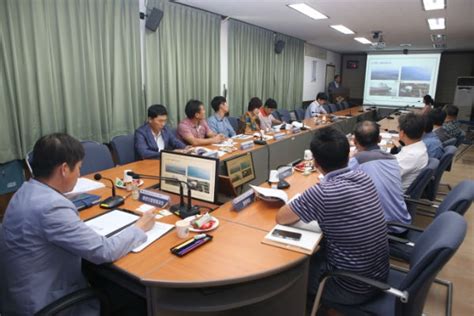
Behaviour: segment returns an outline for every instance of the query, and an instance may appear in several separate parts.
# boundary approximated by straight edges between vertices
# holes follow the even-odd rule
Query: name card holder
[[[292,133],[295,134],[301,132],[301,129],[296,127],[293,127],[291,130]]]
[[[240,145],[240,149],[243,150],[249,149],[253,147],[254,147],[254,142],[251,140],[243,142]]]
[[[162,194],[155,192],[147,190],[139,190],[139,196],[138,200],[144,203],[148,204],[162,208],[166,206],[169,202],[170,198],[168,195]]]
[[[233,209],[238,212],[242,210],[249,205],[255,201],[255,192],[251,189],[232,200]]]
[[[283,138],[286,134],[284,133],[275,133],[273,136],[275,140],[279,140]]]
[[[279,179],[284,179],[288,177],[293,174],[293,167],[291,166],[285,166],[278,168]]]

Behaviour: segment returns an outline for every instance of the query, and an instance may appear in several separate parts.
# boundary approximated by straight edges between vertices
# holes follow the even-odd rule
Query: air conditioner
[[[455,92],[454,100],[453,104],[459,107],[458,120],[474,121],[473,115],[474,103],[474,77],[457,77],[457,84]]]

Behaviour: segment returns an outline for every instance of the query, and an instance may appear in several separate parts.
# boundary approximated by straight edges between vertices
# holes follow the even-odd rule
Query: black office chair
[[[328,105],[330,104],[324,104],[323,107],[327,113],[331,113],[333,112],[330,106]]]
[[[334,104],[330,104],[328,105],[331,110],[330,114],[331,113],[339,111],[338,110],[336,105]]]
[[[111,146],[115,156],[117,160],[118,165],[122,165],[130,163],[136,161],[135,152],[134,137],[133,133],[128,135],[121,135],[114,137],[111,141]]]
[[[440,157],[439,164],[436,170],[435,170],[433,178],[428,184],[423,195],[423,196],[432,201],[436,199],[441,178],[443,174],[451,165],[455,154],[458,149],[454,146],[448,146],[443,150],[445,150],[444,154]]]
[[[81,169],[81,176],[84,175],[100,171],[114,167],[114,163],[110,152],[107,146],[103,144],[98,143],[94,141],[82,141],[82,143],[85,153]]]
[[[405,192],[407,208],[412,217],[414,217],[416,211],[417,205],[412,200],[419,200],[428,184],[433,178],[435,171],[438,167],[439,164],[439,160],[435,158],[429,158],[428,164],[422,169],[418,175]]]
[[[69,294],[47,305],[39,311],[34,314],[37,316],[46,316],[55,315],[75,305],[91,300],[98,300],[101,308],[101,315],[110,315],[110,305],[107,296],[100,291],[90,288],[82,289]],[[5,277],[3,274],[5,269],[3,267],[4,263],[4,251],[5,249],[3,237],[4,236],[2,224],[0,222],[0,279],[2,283]],[[0,301],[0,314],[4,312],[4,307],[1,298]],[[2,287],[2,291],[8,290]]]
[[[304,120],[305,116],[305,110],[302,108],[296,108],[295,111],[295,115],[297,120],[300,121]]]
[[[239,131],[239,118],[231,116],[228,117],[229,122],[236,133],[240,132]]]
[[[283,122],[290,123],[291,121],[291,116],[288,110],[283,108],[281,109],[279,109],[275,112],[277,112],[279,116],[279,120],[281,120]]]
[[[370,285],[382,292],[367,303],[353,306],[338,305],[323,301],[324,305],[343,311],[348,315],[353,315],[358,312],[368,315],[401,316],[407,316],[422,315],[423,310],[427,295],[433,281],[439,272],[455,253],[464,240],[467,228],[467,224],[462,216],[454,212],[445,212],[434,220],[431,224],[423,233],[414,246],[409,262],[409,271],[402,271],[394,267],[390,268],[387,283],[373,280],[347,271],[333,271],[322,277],[311,315],[315,316],[323,292],[325,283],[329,277],[348,278]]]
[[[455,146],[457,141],[457,139],[455,138],[451,138],[447,140],[442,143],[443,147],[451,146]]]

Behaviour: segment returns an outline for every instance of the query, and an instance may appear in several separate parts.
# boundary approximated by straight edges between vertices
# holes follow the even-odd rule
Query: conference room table
[[[145,298],[149,315],[268,315],[305,315],[309,255],[268,245],[261,242],[266,234],[276,225],[275,216],[282,203],[257,200],[239,212],[234,210],[231,201],[218,206],[193,199],[193,205],[204,205],[214,209],[212,214],[219,222],[217,229],[211,232],[213,240],[183,257],[174,256],[169,249],[183,241],[177,235],[174,229],[138,253],[131,253],[113,263],[97,266],[92,265],[94,272]],[[236,150],[220,157],[221,163],[247,152],[252,152],[257,177],[252,183],[268,186],[265,182],[271,169],[301,157],[308,146],[315,129],[333,126],[344,132],[351,132],[357,120],[373,118],[374,112],[355,108],[336,113],[337,121],[324,123],[319,119],[306,119],[304,124],[308,129],[295,134],[287,131],[282,139],[268,141],[267,145],[258,145],[246,150]],[[101,176],[111,178],[122,177],[124,170],[132,170],[139,174],[160,175],[160,160],[144,160],[102,171]],[[285,190],[290,198],[319,182],[318,172],[306,175],[296,172],[285,180],[291,185]],[[133,212],[143,203],[132,199],[126,190],[119,190],[118,194],[127,197],[122,207]],[[107,211],[95,206],[81,212],[80,216],[84,221]],[[90,192],[105,198],[111,194],[110,186]],[[157,220],[165,223],[173,224],[180,219],[174,215],[168,215]],[[155,187],[157,180],[144,179],[143,188]],[[178,201],[179,197],[171,193],[164,193],[170,195],[172,204]]]

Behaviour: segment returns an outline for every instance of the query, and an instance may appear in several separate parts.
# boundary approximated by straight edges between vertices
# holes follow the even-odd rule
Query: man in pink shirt
[[[191,100],[186,103],[185,112],[187,118],[180,122],[177,131],[180,138],[190,145],[195,146],[200,146],[213,144],[222,142],[225,138],[224,135],[214,133],[209,127],[205,119],[205,111],[204,106],[201,101],[195,100]]]

